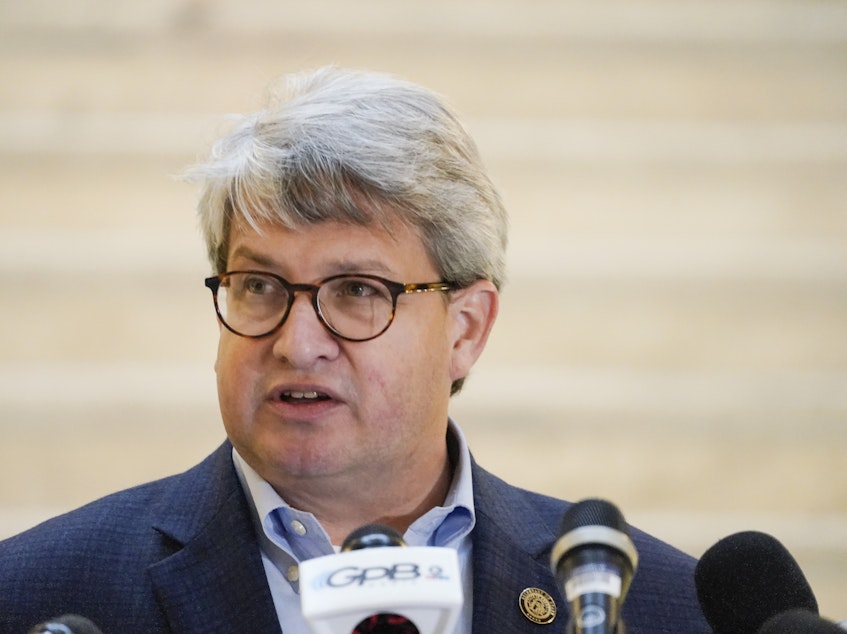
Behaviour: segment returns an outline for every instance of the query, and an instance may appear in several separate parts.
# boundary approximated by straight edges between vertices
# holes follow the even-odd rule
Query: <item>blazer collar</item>
[[[247,503],[232,464],[230,443],[226,442],[206,460],[185,474],[173,478],[173,484],[161,498],[154,513],[158,519],[153,528],[162,536],[164,557],[148,569],[159,605],[172,631],[187,634],[223,631],[281,632],[265,574]]]
[[[211,631],[255,631],[281,634],[247,503],[232,464],[230,443],[225,442],[216,452],[186,474],[175,476],[154,510],[154,529],[162,538],[162,558],[148,568],[157,600],[172,632],[199,634]],[[473,535],[473,578],[474,588],[473,625],[474,631],[543,632],[561,631],[569,616],[549,564],[549,552],[556,537],[551,530],[551,518],[542,516],[521,492],[472,463],[477,520]],[[520,610],[519,598],[525,588],[540,588],[555,599],[558,615],[550,625],[533,624]]]

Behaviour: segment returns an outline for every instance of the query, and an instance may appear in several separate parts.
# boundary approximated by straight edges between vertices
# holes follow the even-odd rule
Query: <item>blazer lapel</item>
[[[547,632],[563,632],[568,619],[568,611],[549,564],[550,551],[555,537],[534,509],[514,489],[474,464],[475,510],[477,517],[473,538],[473,576],[474,580],[473,631],[478,632]],[[528,588],[541,590],[555,600],[556,614],[554,620],[546,624],[536,623],[526,616],[520,605],[521,593]]]
[[[148,570],[158,602],[171,630],[183,634],[247,632],[282,634],[265,574],[247,503],[231,462],[231,447],[226,444],[197,468],[195,473],[189,473],[162,503],[161,521],[155,528],[163,537],[173,553],[151,566]]]

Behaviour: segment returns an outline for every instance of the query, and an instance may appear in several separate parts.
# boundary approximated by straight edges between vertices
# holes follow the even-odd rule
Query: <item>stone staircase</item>
[[[616,502],[631,521],[698,555],[725,534],[752,528],[774,533],[799,558],[827,615],[842,618],[847,561],[847,130],[847,5],[839,2],[709,2],[645,0],[595,3],[504,0],[412,3],[378,0],[297,3],[211,0],[79,1],[1,0],[0,22],[0,317],[0,537],[105,493],[191,466],[223,439],[214,393],[215,320],[202,278],[208,270],[194,220],[194,191],[172,177],[204,151],[227,113],[258,108],[267,83],[280,74],[328,63],[387,70],[434,88],[458,107],[479,144],[512,214],[511,272],[494,338],[454,408],[480,462],[516,483],[574,500],[599,494]]]

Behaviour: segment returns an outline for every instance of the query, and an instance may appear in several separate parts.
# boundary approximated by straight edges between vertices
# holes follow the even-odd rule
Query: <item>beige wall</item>
[[[512,213],[511,276],[500,321],[487,352],[454,409],[481,463],[519,484],[575,500],[594,494],[616,501],[630,520],[697,555],[725,534],[753,528],[774,533],[800,559],[827,615],[843,618],[847,554],[847,473],[844,460],[847,410],[847,5],[841,2],[565,2],[561,0],[289,2],[202,0],[0,2],[0,524],[2,536],[115,489],[189,467],[224,437],[216,410],[212,369],[217,328],[202,278],[207,270],[193,215],[194,191],[170,177],[204,150],[219,127],[219,114],[256,108],[268,80],[286,72],[331,62],[391,71],[441,91],[464,113]]]

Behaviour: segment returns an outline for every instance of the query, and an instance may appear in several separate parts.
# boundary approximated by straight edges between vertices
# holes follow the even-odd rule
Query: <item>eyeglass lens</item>
[[[328,280],[322,284],[317,292],[317,312],[322,321],[333,331],[343,337],[351,339],[367,339],[380,334],[393,319],[394,303],[390,290],[379,280],[366,277],[342,276]],[[217,294],[218,309],[224,322],[232,329],[241,334],[249,336],[261,336],[274,330],[287,316],[293,302],[292,290],[288,288],[277,278],[259,273],[239,272],[228,274],[222,278]]]

